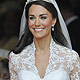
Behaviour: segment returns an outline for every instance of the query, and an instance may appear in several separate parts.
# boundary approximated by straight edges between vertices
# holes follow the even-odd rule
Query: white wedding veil
[[[64,36],[67,42],[67,47],[71,49],[72,49],[70,38],[68,32],[67,27],[66,29],[66,25],[63,19],[58,6],[55,0],[42,0],[53,4],[56,9],[58,14],[58,18],[60,25],[62,33]],[[26,11],[25,8],[28,3],[35,1],[40,1],[38,0],[27,0],[26,5],[25,3],[23,14],[21,20],[20,31],[19,40],[24,33],[25,28],[26,24],[26,20],[27,22],[25,12]]]

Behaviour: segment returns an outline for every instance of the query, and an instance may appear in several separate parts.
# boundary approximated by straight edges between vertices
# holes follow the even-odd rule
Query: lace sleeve
[[[17,80],[17,75],[15,71],[15,66],[13,58],[14,56],[12,51],[9,56],[9,68],[10,76],[10,80]]]
[[[80,80],[80,60],[78,55],[75,51],[72,57],[72,71],[71,76],[71,80]]]

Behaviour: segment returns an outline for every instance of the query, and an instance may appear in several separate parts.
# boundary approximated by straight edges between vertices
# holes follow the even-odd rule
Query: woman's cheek
[[[33,23],[33,21],[29,21],[29,23],[28,21],[29,29],[32,33],[33,30],[34,21]]]
[[[45,22],[41,24],[47,27],[51,27],[51,23],[50,22],[48,23],[49,22]]]
[[[29,27],[31,27],[32,23],[29,19],[28,25],[29,23]]]

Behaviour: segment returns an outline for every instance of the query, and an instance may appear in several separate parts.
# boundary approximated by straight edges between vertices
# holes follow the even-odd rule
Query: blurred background
[[[9,80],[9,71],[8,64],[9,60],[8,59],[8,54],[11,49],[17,44],[19,35],[19,29],[21,18],[22,13],[23,11],[24,5],[26,0],[0,0],[0,80]]]
[[[56,0],[60,9],[61,12],[64,20],[66,24],[70,37],[72,45],[72,49],[76,51],[79,55],[80,57],[80,0]]]
[[[23,11],[24,5],[26,0],[0,0],[0,70],[1,68],[0,73],[0,80],[3,80],[4,77],[4,80],[9,80],[9,76],[8,61],[8,54],[11,49],[17,44],[19,35],[19,29],[20,25],[21,17]],[[57,2],[63,17],[66,23],[69,33],[70,37],[71,37],[71,41],[73,49],[80,55],[80,6],[79,8],[80,4],[80,0],[56,0]]]

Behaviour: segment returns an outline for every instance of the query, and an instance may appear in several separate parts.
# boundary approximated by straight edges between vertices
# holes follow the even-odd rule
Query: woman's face
[[[43,38],[47,36],[47,37],[50,36],[51,36],[51,26],[54,25],[55,25],[56,21],[57,20],[52,18],[52,14],[46,9],[43,7],[39,5],[32,5],[29,10],[29,12],[28,16],[29,16],[28,20],[29,28],[31,32],[35,38]]]

